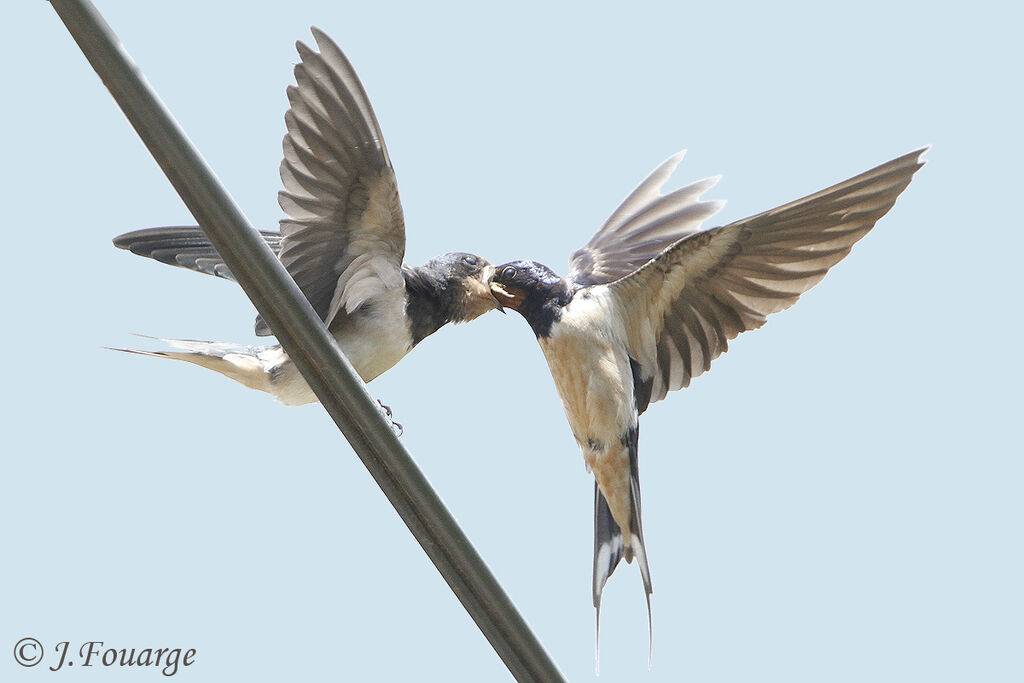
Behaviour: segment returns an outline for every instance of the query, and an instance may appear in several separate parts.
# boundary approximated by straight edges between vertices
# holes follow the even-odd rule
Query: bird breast
[[[340,347],[364,382],[369,382],[392,367],[408,353],[412,346],[412,338],[408,320],[405,314],[405,292],[404,288],[387,291],[342,321],[336,320],[331,330]]]
[[[635,420],[632,398],[633,382],[627,353],[603,299],[595,296],[577,296],[563,311],[561,318],[553,325],[549,336],[539,339],[573,433],[588,460],[620,446],[621,439]]]

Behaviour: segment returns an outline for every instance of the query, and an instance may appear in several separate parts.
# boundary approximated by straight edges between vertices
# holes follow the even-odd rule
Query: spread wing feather
[[[113,240],[114,245],[138,255],[172,265],[234,281],[234,277],[223,261],[221,257],[198,226],[169,226],[137,230],[120,235]],[[277,232],[261,231],[263,238],[275,253],[280,251],[281,234]]]
[[[706,178],[662,196],[661,189],[683,158],[685,150],[664,161],[628,196],[586,245],[571,255],[569,279],[579,286],[586,286],[610,283],[637,270],[672,244],[699,231],[702,222],[719,211],[725,202],[719,201],[704,202],[699,200],[700,195],[715,185],[720,177]]]
[[[300,59],[294,70],[296,84],[287,89],[290,107],[285,116],[287,132],[282,143],[284,155],[280,170],[283,185],[278,201],[286,216],[280,223],[281,233],[262,233],[318,314],[329,326],[338,317],[350,314],[385,291],[405,287],[401,271],[405,248],[404,220],[395,177],[376,117],[356,73],[340,49],[320,29],[312,28],[319,53],[300,42],[296,44]],[[163,262],[234,280],[220,256],[196,226],[144,229],[116,237],[114,245]],[[257,317],[256,334],[267,335],[272,331]]]
[[[820,281],[831,267],[840,261],[892,206],[922,164],[922,148],[834,186],[785,205],[727,225],[689,234],[640,268],[608,286],[625,328],[629,353],[640,364],[640,377],[653,380],[651,402],[663,399],[667,392],[689,386],[690,380],[708,370],[712,361],[728,349],[728,341],[744,331],[762,326],[768,315],[792,306],[802,294]],[[644,207],[630,207],[633,213],[642,212]]]
[[[287,132],[283,142],[284,159],[281,165],[282,188],[278,202],[288,218],[281,221],[281,261],[322,319],[329,324],[339,316],[348,315],[386,290],[404,287],[401,269],[405,248],[405,227],[395,176],[376,117],[356,73],[343,53],[320,29],[312,28],[319,53],[299,42],[297,48],[301,60],[294,70],[296,85],[287,88],[290,107],[285,116]]]

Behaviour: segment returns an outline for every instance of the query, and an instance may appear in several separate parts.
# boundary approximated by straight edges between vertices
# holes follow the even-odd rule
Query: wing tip
[[[310,25],[310,31],[313,36],[320,51],[323,52],[325,47],[336,49],[340,49],[330,36],[325,31],[314,25]]]
[[[135,254],[144,255],[146,252],[146,245],[153,242],[156,237],[163,235],[178,228],[170,226],[167,227],[143,228],[123,233],[112,238],[111,242],[117,248],[130,251]]]
[[[669,157],[664,163],[673,162],[677,164],[681,162],[685,156],[688,150],[684,148]]]
[[[932,149],[931,143],[900,156],[882,165],[884,167],[908,166],[913,168],[913,173],[928,163],[928,159],[921,158]]]
[[[708,218],[720,212],[727,204],[727,199],[715,199],[713,200],[702,200],[700,203],[708,205]]]
[[[661,188],[674,173],[686,155],[687,150],[683,149],[678,152],[670,156],[664,161],[656,167],[649,177],[650,178],[660,177],[660,180],[655,189],[660,194]]]
[[[927,164],[929,160],[922,158],[924,155],[931,151],[933,145],[929,143],[911,153],[914,157],[918,168],[920,168]]]
[[[304,51],[311,51],[311,48],[302,40],[300,39],[295,41],[294,45],[296,50],[301,56]]]

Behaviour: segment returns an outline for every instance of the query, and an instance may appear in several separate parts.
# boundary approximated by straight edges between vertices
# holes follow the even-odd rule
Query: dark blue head
[[[524,316],[538,337],[548,336],[552,324],[561,317],[561,309],[569,303],[573,292],[568,283],[546,266],[534,261],[520,260],[507,263],[496,267],[494,277],[491,283],[491,292],[502,306],[514,309]]]

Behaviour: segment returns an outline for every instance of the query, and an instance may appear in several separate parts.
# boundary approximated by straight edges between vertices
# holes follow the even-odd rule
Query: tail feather
[[[249,388],[272,394],[283,402],[290,403],[281,394],[280,388],[274,380],[276,375],[280,374],[282,363],[288,359],[279,347],[270,347],[190,340],[168,339],[149,337],[167,344],[179,351],[149,351],[130,349],[111,349],[133,354],[171,359],[190,363],[213,370]]]
[[[595,532],[593,582],[593,598],[597,622],[597,665],[599,670],[600,603],[605,584],[623,558],[629,564],[635,558],[639,567],[645,592],[648,615],[649,637],[649,667],[653,650],[653,639],[652,616],[650,595],[653,591],[641,522],[641,502],[638,469],[638,430],[634,428],[627,435],[626,444],[629,450],[630,468],[631,516],[628,535],[624,535],[622,529],[614,519],[608,504],[598,485],[595,482]]]
[[[600,614],[601,598],[605,584],[623,557],[624,541],[620,527],[614,520],[607,502],[599,487],[595,481],[595,520],[593,582],[593,600],[596,616],[595,672],[598,676],[600,672]]]
[[[604,586],[622,558],[624,550],[624,540],[620,527],[614,520],[607,502],[599,487],[595,481],[595,520],[593,586],[593,597],[594,607],[599,609]]]
[[[646,551],[643,539],[640,509],[640,496],[639,481],[636,475],[636,449],[634,448],[631,453],[632,474],[631,479],[631,492],[634,511],[635,533],[631,534],[631,541],[630,546],[636,558],[643,582],[648,615],[649,648],[648,659],[648,667],[651,668],[653,651],[653,631],[651,601],[650,595],[653,591]]]

